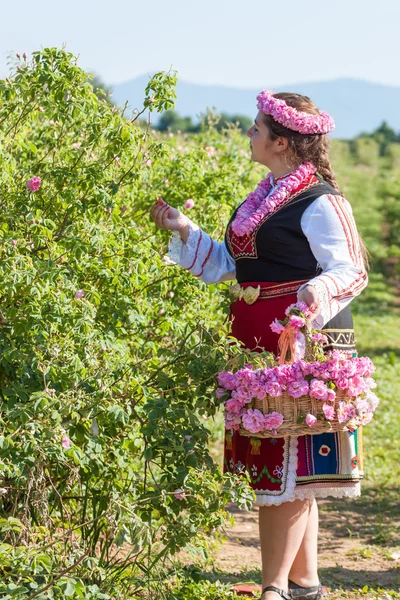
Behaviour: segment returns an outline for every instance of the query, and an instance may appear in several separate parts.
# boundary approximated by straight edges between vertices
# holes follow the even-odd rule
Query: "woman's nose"
[[[247,133],[246,135],[251,138],[252,137],[252,133],[253,127],[251,127],[247,132]]]

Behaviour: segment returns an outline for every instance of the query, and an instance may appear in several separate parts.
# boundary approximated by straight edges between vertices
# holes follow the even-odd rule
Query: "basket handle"
[[[292,326],[288,323],[284,330],[281,333],[278,340],[279,364],[291,364],[294,362],[295,352],[295,335],[296,333]],[[305,337],[305,360],[310,361],[315,359],[312,347],[310,343],[311,324],[310,320],[306,319],[305,326],[301,329]]]

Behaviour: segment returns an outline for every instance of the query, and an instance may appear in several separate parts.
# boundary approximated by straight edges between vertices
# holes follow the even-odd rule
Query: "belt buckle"
[[[230,285],[229,290],[230,293],[236,301],[242,299],[247,303],[245,304],[251,305],[256,302],[256,301],[260,295],[260,285],[256,288],[252,286],[248,286],[247,288],[242,288],[239,283],[233,284],[235,285]]]

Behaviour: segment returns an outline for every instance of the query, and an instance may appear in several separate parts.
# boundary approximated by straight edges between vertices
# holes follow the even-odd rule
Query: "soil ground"
[[[345,597],[349,598],[356,597],[387,598],[400,597],[400,490],[393,489],[382,491],[371,488],[363,491],[363,497],[355,500],[319,500],[320,518],[319,554],[320,577],[331,598]],[[239,582],[252,581],[260,584],[260,550],[258,532],[258,509],[248,512],[240,511],[233,505],[228,507],[235,519],[235,526],[227,528],[225,532],[226,540],[220,545],[215,558],[215,569],[221,573],[225,581]]]

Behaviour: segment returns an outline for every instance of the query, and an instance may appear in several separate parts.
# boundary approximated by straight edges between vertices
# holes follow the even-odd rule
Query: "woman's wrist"
[[[182,241],[183,241],[185,244],[189,236],[190,231],[188,222],[186,225],[178,230],[178,232]]]

